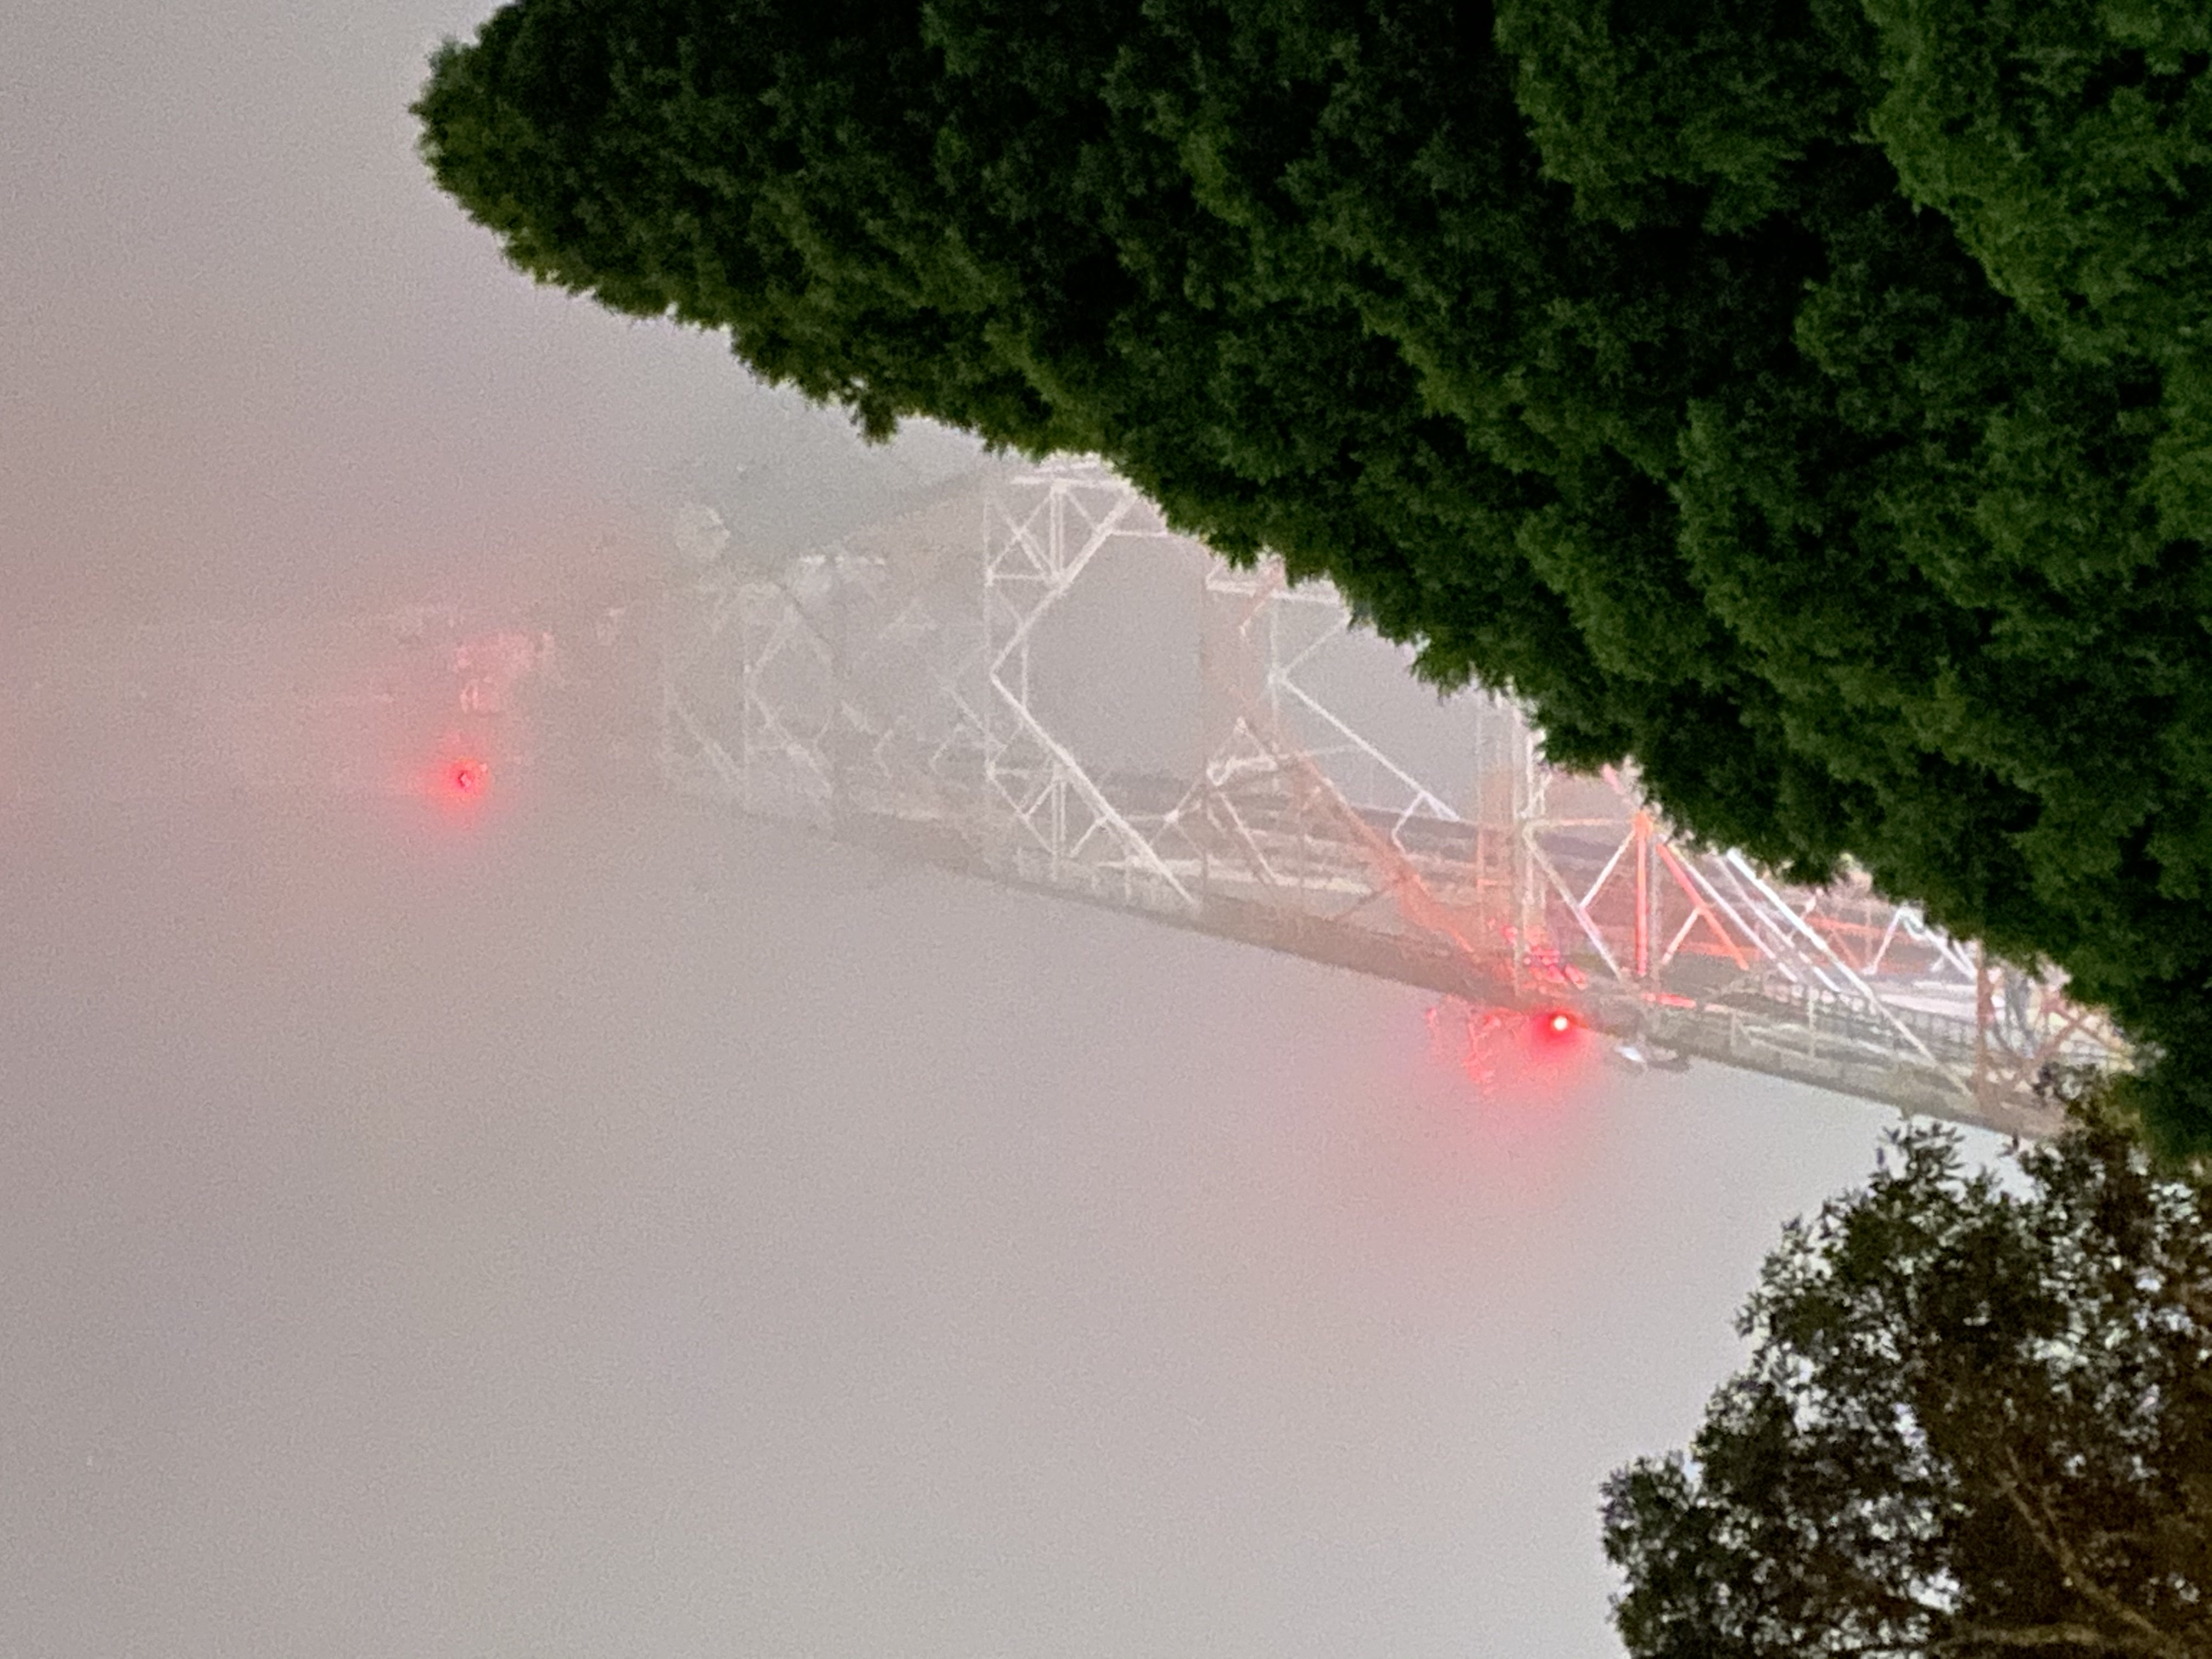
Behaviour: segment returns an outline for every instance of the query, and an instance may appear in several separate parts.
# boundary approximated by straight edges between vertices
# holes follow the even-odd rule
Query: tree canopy
[[[1325,574],[1439,684],[1479,680],[1525,701],[1559,763],[1635,763],[1655,799],[1687,831],[1814,880],[1848,857],[1944,927],[2021,961],[2055,963],[2146,1047],[2142,1109],[2171,1146],[2212,1145],[2212,12],[2194,0],[517,0],[436,58],[417,109],[433,174],[529,273],[626,312],[721,330],[758,374],[846,406],[872,434],[927,414],[1025,452],[1098,452],[1224,554],[1279,551],[1294,574]]]
[[[2139,1146],[2107,1122],[2092,1122],[2021,1158],[2021,1182],[1963,1171],[1954,1136],[1928,1128],[1899,1136],[1894,1164],[1784,1237],[1740,1325],[1756,1341],[1751,1364],[1714,1396],[1689,1455],[1644,1460],[1614,1474],[1604,1497],[1605,1549],[1628,1581],[1614,1620],[1634,1659],[1797,1659],[1806,1655],[1987,1659],[2024,1654],[2179,1659],[2212,1655],[2212,1186],[2150,1175]]]

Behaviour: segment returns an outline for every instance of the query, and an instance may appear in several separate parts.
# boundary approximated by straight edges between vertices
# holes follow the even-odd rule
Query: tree
[[[2212,1184],[2152,1176],[2138,1145],[2109,1121],[2093,1121],[2020,1158],[2023,1191],[1962,1169],[1954,1136],[1922,1128],[1895,1138],[1896,1165],[1785,1235],[1740,1324],[1756,1346],[1749,1367],[1717,1393],[1688,1455],[1642,1461],[1614,1474],[1604,1492],[1605,1551],[1628,1581],[1613,1617],[1636,1659],[1795,1659],[1815,1654],[1980,1658],[2029,1654],[2172,1659],[2212,1655]]]
[[[2200,0],[519,0],[436,58],[417,109],[433,174],[529,273],[623,311],[720,330],[762,375],[845,404],[872,434],[927,413],[1022,451],[1095,450],[1231,557],[1274,548],[1297,574],[1325,574],[1440,685],[1478,680],[1523,699],[1561,764],[1633,763],[1680,826],[1809,880],[1855,859],[1884,890],[2015,960],[2057,963],[2145,1047],[2139,1107],[2170,1147],[2212,1146],[2212,26]]]

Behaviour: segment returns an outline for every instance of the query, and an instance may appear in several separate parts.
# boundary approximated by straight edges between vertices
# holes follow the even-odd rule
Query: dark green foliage
[[[2201,1182],[2154,1179],[2130,1137],[2100,1122],[2023,1155],[2021,1189],[2008,1194],[1990,1176],[1965,1176],[1948,1133],[1916,1130],[1896,1141],[1898,1164],[1785,1236],[1741,1323],[1756,1345],[1751,1364],[1715,1395],[1689,1455],[1638,1462],[1607,1483],[1605,1549],[1627,1580],[1614,1619],[1636,1659],[1792,1659],[1820,1653],[1986,1659],[2013,1654],[2197,1656],[2212,1653],[2212,1191]]]
[[[2157,1054],[2136,1097],[2172,1145],[2212,1146],[2212,418],[2203,0],[520,0],[438,58],[418,108],[434,174],[531,273],[627,311],[722,329],[759,373],[848,405],[871,433],[925,412],[1022,450],[1097,450],[1227,554],[1276,548],[1298,573],[1324,573],[1443,684],[1477,678],[1528,699],[1562,763],[1638,762],[1654,795],[1691,831],[1812,878],[1849,855],[1954,932],[2063,966]]]
[[[2162,376],[2161,425],[2141,492],[2164,536],[2202,541],[2212,532],[2212,342],[2203,336],[2212,306],[2212,224],[2203,207],[2212,187],[2212,9],[2197,0],[2116,0],[2116,3],[1996,9],[1973,0],[1871,0],[1867,9],[1881,27],[1887,94],[1870,118],[1911,197],[1945,213],[1990,277],[2069,357],[2102,364],[2130,357],[2156,365]]]

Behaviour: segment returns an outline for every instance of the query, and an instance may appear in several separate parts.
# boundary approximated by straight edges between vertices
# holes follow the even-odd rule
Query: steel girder
[[[2057,981],[1986,960],[1853,877],[1815,891],[1778,883],[1736,852],[1700,848],[1673,833],[1625,775],[1554,772],[1515,708],[1488,694],[1464,694],[1440,710],[1397,662],[1350,661],[1376,645],[1326,583],[1287,581],[1279,561],[1235,568],[1169,531],[1151,503],[1101,465],[1073,461],[1004,475],[981,494],[981,535],[951,557],[907,559],[896,528],[866,546],[857,538],[771,567],[726,555],[666,592],[661,696],[661,771],[672,786],[975,872],[1426,987],[1484,1008],[1561,1007],[1638,1060],[1693,1055],[2019,1133],[2056,1127],[2031,1087],[2045,1064],[2124,1064],[2124,1047],[2102,1018],[2069,1003]],[[1069,735],[1048,683],[1054,621],[1091,572],[1141,545],[1166,558],[1194,594],[1201,761],[1183,769],[1096,763]],[[1136,639],[1119,647],[1128,674],[1159,674],[1194,642]],[[1449,761],[1409,759],[1407,732],[1449,734]]]

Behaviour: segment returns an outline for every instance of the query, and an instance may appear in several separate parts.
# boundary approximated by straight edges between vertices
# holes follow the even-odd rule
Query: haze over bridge
[[[159,799],[207,791],[440,795],[471,811],[533,792],[579,797],[665,788],[713,808],[789,822],[886,853],[1428,989],[1475,1034],[1503,1014],[1567,1018],[1631,1066],[1708,1060],[2020,1134],[2057,1127],[2032,1085],[2046,1064],[2125,1064],[2125,1044],[2053,981],[1986,959],[1854,878],[1814,891],[1777,883],[1739,854],[1686,846],[1638,798],[1632,778],[1555,772],[1514,708],[1484,693],[1442,699],[1412,677],[1407,654],[1363,629],[1326,583],[1289,584],[1274,562],[1238,569],[1168,529],[1141,495],[1096,463],[991,467],[949,481],[902,515],[798,555],[754,546],[703,505],[679,520],[674,567],[629,589],[504,607],[421,605],[380,616],[15,631],[0,743],[0,801],[67,793]]]
[[[2047,1064],[2124,1064],[2124,1046],[2100,1016],[2069,1003],[2057,981],[1986,959],[1854,878],[1814,891],[1776,882],[1738,853],[1699,850],[1674,837],[1626,777],[1555,772],[1515,708],[1484,693],[1437,702],[1322,583],[1289,584],[1277,562],[1238,569],[1169,530],[1139,493],[1095,462],[1008,470],[925,511],[793,559],[757,561],[708,514],[686,527],[692,570],[664,587],[649,624],[659,660],[659,773],[676,790],[940,866],[1432,989],[1473,1010],[1564,1013],[1636,1066],[1698,1058],[2019,1134],[2057,1127],[2032,1085]],[[1170,741],[1134,745],[1097,710],[1128,700],[1175,702],[1185,711]],[[1054,661],[1090,633],[1113,641],[1109,659],[1079,673]]]

